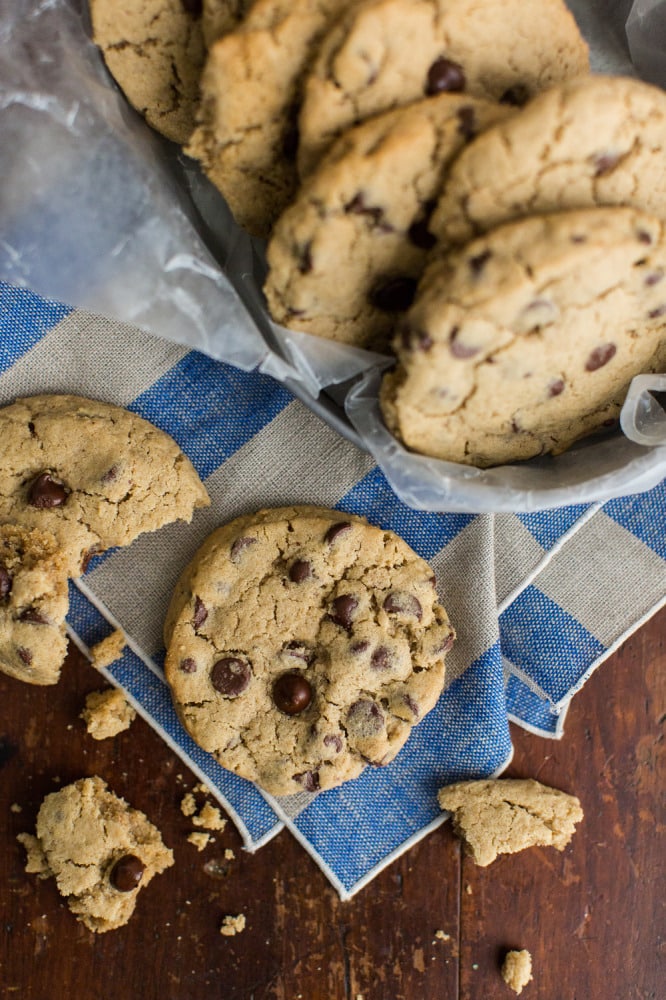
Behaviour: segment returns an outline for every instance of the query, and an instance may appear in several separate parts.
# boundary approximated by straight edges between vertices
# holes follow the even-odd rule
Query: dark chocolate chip
[[[656,271],[649,274],[645,277],[645,285],[649,287],[653,286],[657,284],[663,279],[664,275],[664,271]]]
[[[314,660],[314,652],[303,642],[297,640],[293,640],[285,645],[284,650],[287,654],[302,660],[309,664]]]
[[[394,591],[387,596],[383,603],[384,610],[390,614],[401,614],[414,617],[419,621],[422,617],[422,608],[420,603],[417,598],[413,595],[403,591]]]
[[[324,541],[330,545],[331,545],[337,540],[340,535],[345,534],[351,529],[351,522],[336,522],[328,528],[324,537]]]
[[[382,277],[374,286],[369,294],[370,303],[379,310],[387,312],[399,312],[407,310],[413,302],[417,285],[416,279],[406,276]]]
[[[30,505],[39,509],[47,509],[59,507],[65,504],[70,492],[62,483],[56,480],[47,472],[43,472],[34,479],[28,491],[28,501]]]
[[[132,891],[138,887],[145,871],[145,866],[141,859],[134,855],[128,854],[120,858],[114,865],[110,874],[110,880],[111,884],[116,890],[124,893]]]
[[[289,579],[295,583],[302,583],[313,575],[311,564],[305,560],[296,560],[291,566],[289,570]]]
[[[17,647],[17,653],[20,659],[27,665],[32,663],[33,656],[32,652],[24,647]]]
[[[565,387],[565,383],[563,379],[556,379],[551,382],[548,387],[548,393],[549,397],[555,397],[559,395],[563,392]]]
[[[202,600],[196,595],[192,623],[195,630],[197,630],[206,620],[208,616],[208,611]]]
[[[37,609],[32,607],[24,610],[19,616],[19,621],[39,624],[49,624],[49,620]]]
[[[595,178],[611,172],[616,167],[620,160],[620,156],[617,154],[599,154],[594,158]]]
[[[357,736],[370,736],[378,733],[384,728],[384,716],[380,707],[376,702],[365,699],[361,699],[352,704],[347,714],[346,721],[348,728],[354,731]]]
[[[333,734],[329,734],[323,737],[323,742],[325,746],[332,746],[335,750],[336,753],[340,753],[343,748],[343,744],[342,739],[337,735]]]
[[[526,104],[529,99],[530,95],[528,88],[522,84],[515,84],[507,89],[500,98],[500,103],[507,104],[513,106],[521,107]]]
[[[638,230],[637,235],[638,241],[644,244],[648,245],[652,244],[652,236],[647,231],[643,230]]]
[[[454,644],[455,638],[453,633],[449,633],[435,648],[434,652],[440,654],[444,654],[450,651]]]
[[[230,557],[232,562],[237,563],[240,557],[245,550],[255,544],[256,544],[257,539],[253,537],[243,536],[236,539],[233,543],[230,550]]]
[[[194,659],[189,657],[182,660],[180,664],[180,670],[185,673],[193,673],[197,671],[197,665]]]
[[[0,565],[0,600],[7,598],[11,591],[12,587],[12,578],[5,566]]]
[[[211,669],[211,682],[214,688],[221,694],[230,698],[236,698],[246,690],[250,683],[252,671],[248,662],[235,657],[224,657],[216,662]]]
[[[585,369],[589,372],[597,370],[607,364],[613,357],[616,353],[617,347],[612,343],[606,343],[594,349],[589,356],[585,365]]]
[[[320,790],[320,780],[318,771],[307,771],[305,772],[293,775],[293,779],[298,783],[302,785],[305,790],[309,792],[314,792]]]
[[[470,269],[475,276],[479,276],[482,272],[488,260],[491,258],[492,254],[490,250],[486,250],[472,257],[468,261]]]
[[[85,573],[88,569],[93,558],[103,551],[101,545],[95,544],[89,548],[82,558],[81,567],[81,572]]]
[[[299,714],[306,710],[312,701],[313,693],[310,683],[299,673],[286,673],[277,678],[273,685],[272,694],[275,705],[283,713],[291,716]]]
[[[393,660],[390,649],[380,645],[372,654],[370,662],[373,669],[380,671],[389,669],[393,665]]]
[[[359,655],[364,652],[368,649],[370,644],[367,640],[360,640],[362,641],[355,642],[350,645],[350,652],[354,655]]]
[[[464,106],[458,110],[457,115],[459,121],[458,132],[468,141],[476,136],[477,126],[475,111],[472,106]]]
[[[416,720],[418,720],[420,716],[420,710],[418,705],[414,699],[408,694],[403,695],[403,700],[405,704],[413,714]]]
[[[662,305],[648,312],[648,318],[654,319],[666,314],[666,305]]]
[[[459,328],[454,326],[449,335],[449,349],[452,355],[457,358],[462,359],[470,358],[479,352],[479,348],[472,346],[465,345],[459,341]]]
[[[424,89],[427,96],[432,96],[444,92],[460,92],[464,90],[466,81],[462,66],[444,57],[440,57],[429,68]]]
[[[432,347],[433,343],[432,339],[428,333],[424,331],[405,326],[401,331],[400,337],[404,348],[411,351],[418,350],[426,352]]]
[[[101,482],[105,484],[112,482],[116,480],[118,475],[118,469],[116,465],[112,465],[101,477]]]
[[[575,244],[582,244],[587,242],[587,236],[583,234],[575,234],[571,236],[571,242]]]
[[[332,604],[333,610],[330,617],[335,623],[350,631],[352,625],[354,613],[358,606],[358,599],[352,595],[341,595],[333,600]]]

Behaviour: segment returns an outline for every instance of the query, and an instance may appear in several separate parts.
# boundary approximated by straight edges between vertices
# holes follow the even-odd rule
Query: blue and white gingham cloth
[[[666,483],[647,493],[595,505],[568,507],[535,514],[475,515],[419,513],[400,503],[368,456],[334,433],[278,383],[263,375],[241,371],[135,329],[35,297],[32,293],[0,284],[0,406],[19,396],[47,392],[72,392],[124,405],[169,432],[194,462],[212,497],[212,508],[197,512],[191,525],[175,524],[98,558],[71,590],[70,622],[73,640],[86,649],[120,625],[129,640],[124,656],[106,671],[108,679],[123,688],[137,709],[220,800],[238,827],[249,851],[257,849],[286,825],[319,864],[344,899],[356,892],[390,861],[442,821],[435,792],[450,781],[499,773],[511,758],[509,719],[543,736],[560,737],[569,700],[601,662],[666,600]],[[460,636],[449,658],[451,678],[436,707],[415,730],[395,761],[385,768],[369,768],[356,780],[328,792],[275,799],[222,768],[187,736],[177,720],[162,673],[162,621],[175,579],[205,536],[215,527],[246,511],[289,503],[317,503],[364,515],[373,523],[394,530],[435,567],[442,599]]]

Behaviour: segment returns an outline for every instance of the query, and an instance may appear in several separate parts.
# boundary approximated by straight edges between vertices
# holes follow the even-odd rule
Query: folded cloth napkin
[[[512,758],[509,719],[543,736],[560,737],[569,700],[606,656],[666,600],[666,483],[642,494],[598,504],[567,507],[531,514],[474,515],[418,512],[399,502],[370,458],[336,433],[269,376],[239,370],[140,331],[0,283],[0,406],[19,396],[47,392],[71,392],[123,405],[171,433],[194,463],[212,496],[211,508],[197,512],[192,525],[175,524],[95,559],[83,578],[71,586],[70,636],[84,651],[119,626],[128,638],[124,656],[105,671],[108,680],[123,688],[133,705],[221,802],[238,827],[248,850],[254,851],[287,825],[345,899],[351,896],[408,847],[444,821],[435,796],[440,787],[455,780],[499,774]],[[313,502],[364,515],[373,523],[397,532],[435,568],[441,598],[460,636],[448,658],[449,682],[436,707],[416,728],[397,758],[385,768],[368,768],[358,779],[326,792],[275,799],[224,769],[192,742],[177,720],[163,676],[162,622],[175,580],[204,537],[218,525],[259,507]]]

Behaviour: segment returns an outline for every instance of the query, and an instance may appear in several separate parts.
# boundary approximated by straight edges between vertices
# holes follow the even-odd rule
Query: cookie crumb
[[[85,721],[88,734],[97,740],[110,738],[129,728],[137,713],[127,701],[121,691],[115,688],[104,689],[87,694],[85,708],[79,716]]]
[[[435,933],[435,938],[439,940],[446,941],[451,940],[451,936],[439,928]]]
[[[226,915],[223,919],[220,929],[220,934],[224,936],[234,936],[244,930],[246,925],[246,919],[244,914],[240,914],[236,916]]]
[[[472,888],[471,884],[467,883],[465,886],[465,891],[467,895],[472,895]]]
[[[532,961],[530,952],[524,949],[519,951],[513,950],[507,952],[501,970],[501,975],[504,980],[516,994],[520,994],[522,990],[532,979]]]
[[[126,643],[124,634],[121,629],[116,629],[112,633],[90,648],[91,662],[95,669],[102,669],[108,667],[122,656]]]
[[[224,852],[224,856],[226,860],[232,860],[235,858],[235,854],[233,850],[229,848],[226,848]]]
[[[204,828],[208,830],[214,830],[219,831],[223,830],[228,822],[221,815],[220,810],[216,807],[207,802],[201,807],[197,815],[192,815],[192,822],[195,826]]]
[[[188,842],[196,846],[199,852],[203,851],[205,848],[213,839],[208,833],[195,831],[189,834],[187,838]]]
[[[18,813],[22,812],[22,807],[17,803],[12,803],[10,806],[10,811],[13,813]]]
[[[48,878],[52,873],[40,843],[36,836],[26,833],[20,833],[16,838],[24,847],[27,854],[25,868],[26,873],[36,874],[41,878]]]
[[[180,805],[181,811],[185,816],[193,816],[196,812],[196,802],[192,792],[187,792],[183,798]]]

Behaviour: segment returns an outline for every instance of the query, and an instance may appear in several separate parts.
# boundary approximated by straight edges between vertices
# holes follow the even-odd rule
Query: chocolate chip
[[[616,167],[620,160],[620,156],[617,154],[610,154],[599,154],[594,158],[595,178],[611,172]]]
[[[548,393],[549,397],[555,397],[559,395],[563,392],[565,387],[565,383],[563,379],[556,379],[551,382],[548,387]]]
[[[112,482],[116,480],[118,475],[118,469],[116,465],[112,465],[101,477],[101,482],[105,484]]]
[[[275,705],[283,713],[291,716],[299,714],[308,708],[312,700],[313,694],[311,684],[299,673],[285,673],[278,678],[273,685],[272,694]]]
[[[297,782],[302,785],[305,790],[309,792],[314,792],[320,789],[319,771],[307,771],[305,772],[293,775],[293,779]]]
[[[389,669],[393,664],[393,659],[390,651],[387,647],[379,646],[372,654],[370,662],[373,669],[380,671]]]
[[[323,742],[325,746],[330,746],[334,748],[336,753],[340,753],[343,748],[343,744],[342,739],[337,735],[333,734],[329,734],[323,737]]]
[[[138,887],[145,871],[145,866],[141,859],[134,855],[128,854],[120,858],[114,865],[110,874],[110,883],[116,890],[124,893],[132,891]]]
[[[314,660],[314,652],[303,642],[296,640],[292,640],[284,646],[284,651],[289,655],[302,660],[309,664]]]
[[[500,103],[507,104],[513,106],[521,107],[526,104],[529,99],[530,95],[528,88],[522,84],[515,84],[507,89],[500,98]]]
[[[459,121],[458,132],[468,141],[476,136],[477,126],[475,111],[472,106],[464,106],[458,110],[457,115]]]
[[[194,629],[196,630],[204,623],[208,616],[208,611],[202,600],[197,595],[195,599],[195,604],[192,622]]]
[[[414,617],[420,621],[422,617],[422,608],[420,603],[417,598],[413,595],[403,591],[394,591],[387,596],[383,603],[384,610],[390,614],[401,614]]]
[[[0,565],[0,600],[7,598],[11,591],[12,587],[12,578],[5,566]]]
[[[418,350],[426,352],[432,347],[433,343],[432,339],[428,333],[422,330],[417,330],[408,326],[404,326],[401,331],[400,336],[404,348],[411,351]]]
[[[28,423],[28,427],[31,437],[34,438],[37,436],[35,426],[33,422],[32,421]]]
[[[95,544],[89,548],[82,558],[81,565],[81,573],[85,573],[88,569],[93,558],[103,551],[101,545]]]
[[[657,318],[665,314],[666,314],[666,305],[662,305],[648,312],[648,318],[653,319]]]
[[[358,606],[358,599],[352,595],[341,595],[333,600],[332,604],[333,610],[329,617],[337,624],[350,631],[352,625],[354,613]]]
[[[575,244],[582,244],[587,242],[587,236],[583,234],[575,234],[571,236],[571,242]]]
[[[243,536],[236,539],[233,543],[230,550],[230,557],[232,562],[237,563],[242,553],[257,542],[257,539],[253,537]]]
[[[70,492],[62,483],[56,480],[47,472],[43,472],[35,478],[28,491],[28,502],[34,507],[40,509],[47,509],[59,507],[65,504]]]
[[[451,632],[435,647],[434,652],[438,654],[444,654],[450,651],[454,644],[455,639],[455,635]]]
[[[644,282],[646,286],[650,287],[656,285],[663,279],[664,275],[664,271],[656,271],[647,275]]]
[[[19,616],[19,621],[39,624],[49,624],[49,620],[37,609],[32,607],[24,610]]]
[[[289,570],[289,578],[292,582],[297,583],[303,582],[312,576],[312,566],[308,561],[302,560],[296,560],[291,566]]]
[[[404,311],[413,303],[417,285],[416,279],[405,276],[396,276],[381,278],[369,292],[369,301],[377,309],[390,313]]]
[[[379,705],[373,701],[366,699],[362,699],[352,704],[347,714],[346,721],[347,726],[358,736],[369,736],[378,734],[384,727],[384,715]]]
[[[616,353],[616,346],[612,343],[606,343],[594,349],[589,356],[585,365],[585,369],[590,372],[597,370],[602,367],[610,361]]]
[[[485,265],[492,255],[491,250],[486,250],[472,257],[468,261],[470,269],[475,276],[479,276],[485,267]]]
[[[180,670],[185,673],[193,673],[197,671],[197,665],[194,659],[188,657],[182,660],[180,664]]]
[[[461,359],[466,359],[475,355],[479,352],[479,348],[466,345],[460,342],[459,337],[460,332],[458,327],[454,327],[449,334],[449,349],[451,354],[455,357]]]
[[[652,244],[652,236],[647,231],[643,230],[639,230],[636,235],[639,241],[644,244],[648,245]]]
[[[334,543],[340,535],[347,533],[352,527],[350,522],[337,522],[329,527],[324,537],[324,541],[330,545]]]
[[[246,690],[250,683],[252,671],[248,662],[235,657],[226,657],[217,661],[212,667],[210,676],[213,687],[221,694],[230,698],[236,698]]]
[[[462,66],[444,57],[440,57],[429,68],[424,90],[427,96],[432,96],[444,92],[460,92],[464,90],[466,81]]]
[[[368,649],[370,644],[367,640],[361,640],[350,645],[350,652],[354,655],[359,655],[364,652]]]
[[[32,663],[33,656],[32,652],[28,649],[24,647],[17,647],[17,653],[20,659],[27,665]]]
[[[420,716],[420,710],[418,705],[415,701],[408,693],[403,696],[403,700],[405,704],[413,714],[415,719],[418,720]]]

